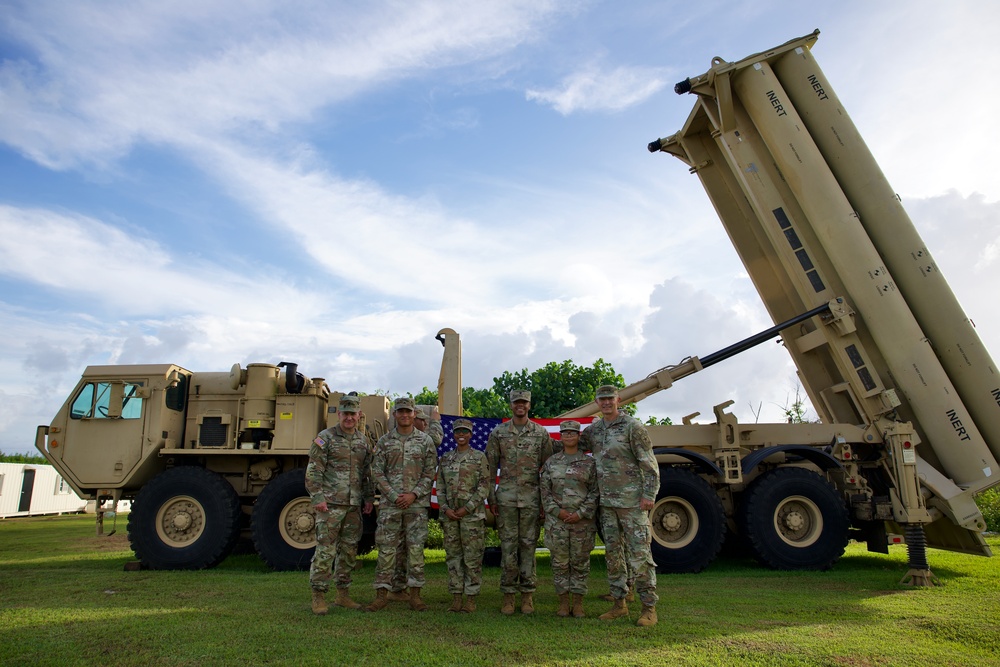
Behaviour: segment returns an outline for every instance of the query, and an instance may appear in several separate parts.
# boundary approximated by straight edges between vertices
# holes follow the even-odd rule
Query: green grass
[[[609,606],[594,596],[607,591],[603,557],[594,555],[587,619],[557,619],[547,556],[539,554],[540,586],[535,617],[499,615],[498,571],[487,569],[480,611],[472,615],[445,613],[449,599],[442,551],[427,550],[429,613],[416,614],[399,602],[377,615],[334,609],[324,618],[310,614],[307,573],[269,573],[254,555],[234,556],[214,570],[195,572],[124,572],[124,564],[132,559],[120,520],[119,533],[110,538],[94,537],[93,516],[0,520],[0,665],[380,665],[616,665],[1000,665],[1000,568],[994,560],[930,550],[931,567],[944,585],[931,589],[912,589],[897,585],[906,570],[905,548],[895,548],[890,556],[871,555],[854,544],[833,571],[821,573],[772,572],[742,561],[719,561],[701,575],[659,575],[659,626],[647,629],[635,628],[636,608],[628,621],[601,622],[595,616]],[[370,601],[374,560],[368,555],[351,591],[359,601]],[[1000,537],[988,538],[994,549],[1000,548]]]

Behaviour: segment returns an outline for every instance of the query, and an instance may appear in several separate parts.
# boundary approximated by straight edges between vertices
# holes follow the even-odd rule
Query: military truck
[[[650,428],[661,473],[661,490],[651,514],[653,556],[662,572],[694,572],[706,567],[718,554],[727,534],[769,567],[788,569],[827,569],[842,555],[849,537],[866,542],[869,550],[885,552],[890,543],[907,543],[910,563],[905,583],[932,584],[925,546],[991,556],[982,534],[985,524],[973,496],[1000,482],[1000,376],[993,361],[811,52],[818,31],[734,63],[715,57],[708,71],[677,84],[674,91],[695,96],[695,105],[680,132],[651,142],[648,150],[677,157],[700,180],[775,324],[773,328],[701,359],[692,357],[654,372],[621,393],[624,402],[639,400],[679,379],[778,335],[797,366],[799,378],[823,423],[809,424],[742,424],[725,410],[733,401],[714,406],[714,424],[695,424],[691,415],[681,425]],[[592,404],[567,413],[567,418],[593,412]]]
[[[315,545],[314,514],[303,484],[310,445],[319,431],[337,422],[336,407],[343,392],[332,392],[322,377],[306,378],[294,363],[234,365],[229,372],[193,372],[174,364],[89,366],[51,423],[37,427],[36,446],[80,496],[97,502],[133,500],[128,522],[129,541],[141,565],[155,569],[199,569],[218,565],[233,549],[242,535],[251,538],[258,555],[275,570],[307,568]],[[445,346],[438,388],[442,410],[461,413],[460,341],[453,329],[442,329],[435,337]],[[360,397],[366,431],[375,439],[390,426],[389,398],[379,395]],[[367,518],[362,550],[373,548],[374,517]]]

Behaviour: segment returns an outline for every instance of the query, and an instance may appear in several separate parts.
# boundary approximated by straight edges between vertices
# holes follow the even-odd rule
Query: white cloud
[[[564,116],[581,111],[620,111],[644,101],[667,85],[666,70],[661,68],[621,66],[605,70],[593,65],[568,75],[556,87],[540,90],[532,89],[526,90],[526,99],[536,101],[548,105]]]

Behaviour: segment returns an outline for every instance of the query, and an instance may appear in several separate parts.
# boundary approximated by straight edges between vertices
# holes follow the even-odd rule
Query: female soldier
[[[473,425],[471,421],[463,418],[455,420],[452,427],[457,448],[440,459],[437,486],[439,509],[442,522],[450,591],[454,600],[448,611],[470,613],[476,611],[475,598],[479,593],[481,585],[485,535],[485,500],[492,481],[485,453],[470,447]],[[463,591],[466,597],[463,604]]]
[[[598,494],[596,467],[593,458],[579,452],[580,422],[569,420],[560,423],[562,451],[549,458],[542,469],[540,487],[545,519],[545,544],[550,549],[554,584],[560,603],[557,615],[563,617],[570,615],[569,594],[573,594],[572,615],[580,619],[585,616],[582,604],[583,597],[587,592],[587,581],[590,570],[590,554],[594,547],[596,527],[595,522]]]

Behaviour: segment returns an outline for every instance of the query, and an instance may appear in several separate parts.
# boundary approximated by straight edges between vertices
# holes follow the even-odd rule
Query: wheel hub
[[[205,526],[205,510],[199,501],[190,496],[177,496],[164,501],[157,513],[155,524],[157,535],[166,545],[176,548],[180,548],[188,546],[199,539],[203,534]]]
[[[700,524],[697,512],[691,504],[683,498],[677,497],[663,497],[654,507],[651,514],[651,523],[653,539],[662,546],[673,549],[680,549],[690,544],[698,534]]]
[[[298,549],[306,549],[316,545],[315,529],[316,523],[313,509],[309,497],[299,497],[288,502],[279,514],[278,528],[282,539],[288,544]]]
[[[663,527],[670,532],[676,532],[681,527],[682,523],[680,516],[673,512],[669,512],[663,515],[662,523]]]
[[[774,526],[780,539],[790,546],[801,548],[809,547],[817,542],[822,534],[824,525],[822,513],[819,508],[813,500],[804,496],[790,496],[782,500],[775,509],[774,518]]]
[[[796,531],[801,529],[805,523],[803,516],[798,511],[792,511],[786,515],[785,520],[786,525],[792,530]]]
[[[192,523],[191,515],[187,512],[181,511],[174,515],[172,522],[174,528],[179,531],[183,531],[189,528]]]

